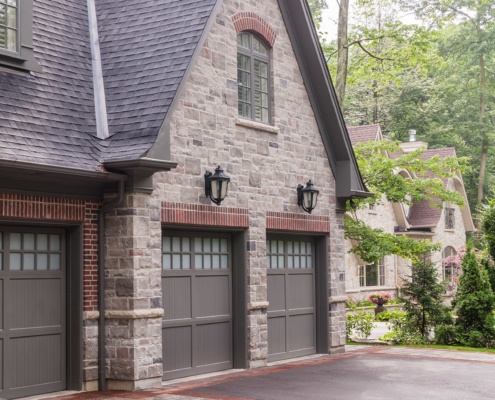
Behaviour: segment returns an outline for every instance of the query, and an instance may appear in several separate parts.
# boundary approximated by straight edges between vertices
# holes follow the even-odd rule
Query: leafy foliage
[[[417,260],[418,255],[431,251],[439,251],[439,246],[426,240],[418,241],[406,236],[398,236],[378,228],[372,228],[359,218],[355,211],[364,208],[369,204],[381,204],[384,200],[409,204],[430,199],[432,206],[441,206],[441,202],[448,201],[463,206],[464,200],[457,191],[451,191],[447,190],[441,178],[453,177],[461,171],[465,171],[467,160],[463,158],[449,157],[441,158],[436,156],[426,160],[421,157],[424,150],[420,150],[409,153],[402,153],[397,141],[384,140],[375,142],[360,143],[355,149],[356,158],[364,181],[374,196],[354,203],[355,208],[348,207],[349,214],[345,218],[345,237],[355,242],[351,252],[357,255],[366,262],[374,262],[380,260],[386,255],[395,254],[407,259]],[[408,170],[407,174],[401,174],[396,172]],[[414,179],[409,178],[411,173]]]
[[[362,310],[360,311],[356,311],[354,314],[348,313],[346,317],[346,336],[349,341],[353,335],[357,335],[357,337],[361,339],[365,339],[369,337],[374,327],[374,316]]]
[[[391,331],[379,339],[389,341],[394,344],[422,344],[423,340],[417,331],[412,330],[407,318],[407,314],[398,314],[391,318],[387,325],[390,330]]]
[[[353,239],[355,243],[350,252],[357,255],[363,260],[370,263],[380,260],[386,255],[395,254],[407,259],[417,259],[418,255],[428,251],[441,249],[438,244],[433,244],[426,240],[418,241],[407,236],[397,236],[391,233],[386,232],[382,229],[378,228],[372,228],[363,221],[359,219],[354,218],[349,215],[345,215],[344,224],[345,237],[349,239]]]

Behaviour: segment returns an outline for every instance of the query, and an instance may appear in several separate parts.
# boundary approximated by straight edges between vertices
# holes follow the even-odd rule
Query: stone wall
[[[161,203],[147,194],[131,193],[125,196],[124,202],[120,207],[109,212],[106,217],[105,242],[106,259],[105,264],[106,332],[106,371],[108,389],[134,390],[161,385],[162,375],[162,336],[161,325],[163,313],[161,290]]]
[[[220,164],[231,178],[229,195],[221,206],[246,209],[248,213],[247,246],[248,304],[262,304],[267,302],[266,271],[267,212],[305,214],[297,205],[296,186],[312,179],[320,191],[318,206],[312,214],[329,218],[331,228],[330,251],[328,258],[330,282],[329,295],[335,299],[332,313],[339,323],[331,328],[331,346],[343,346],[345,338],[342,320],[344,314],[340,296],[345,295],[345,278],[342,216],[335,212],[335,183],[296,59],[276,0],[226,0],[221,7],[171,120],[171,158],[179,164],[174,171],[155,175],[155,197],[161,201],[185,204],[210,204],[204,196],[203,175],[207,169],[211,171]],[[233,21],[235,14],[250,12],[260,16],[271,28],[275,34],[271,55],[272,105],[272,124],[268,126],[237,118],[237,34]],[[249,367],[265,365],[267,356],[266,337],[266,310],[255,308],[249,311],[248,322]]]

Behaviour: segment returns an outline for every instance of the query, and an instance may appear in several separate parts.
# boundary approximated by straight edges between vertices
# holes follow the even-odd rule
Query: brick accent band
[[[32,219],[54,220],[65,221],[83,221],[85,216],[85,202],[81,200],[71,199],[64,199],[35,196],[12,194],[0,194],[0,217],[6,217]]]
[[[255,32],[261,36],[272,48],[276,38],[276,34],[272,27],[268,23],[255,13],[249,12],[241,12],[236,14],[231,18],[237,33],[244,31],[251,31]]]
[[[162,202],[161,219],[162,223],[171,224],[182,224],[202,226],[221,227],[228,227],[249,228],[249,217],[247,209],[237,208],[231,208],[215,206],[175,203],[169,202]]]
[[[268,211],[266,215],[266,229],[269,230],[295,231],[329,233],[330,231],[330,221],[329,217],[321,216],[304,215],[300,214],[279,212],[272,212]]]

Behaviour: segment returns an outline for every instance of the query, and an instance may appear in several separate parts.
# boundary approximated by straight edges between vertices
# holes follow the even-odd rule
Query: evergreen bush
[[[481,269],[474,252],[469,248],[462,261],[462,266],[463,272],[460,277],[459,284],[453,303],[457,316],[456,326],[461,342],[467,346],[482,347],[490,346],[495,337],[495,321],[493,310],[495,303],[495,298],[490,285],[488,275],[486,269]]]
[[[426,253],[421,260],[412,265],[412,273],[409,280],[405,282],[404,287],[402,292],[405,297],[405,302],[403,307],[407,314],[406,319],[409,329],[413,332],[417,332],[423,341],[428,341],[430,333],[437,325],[444,323],[448,316],[447,307],[443,305],[443,298],[442,296],[445,291],[445,284],[440,281],[436,268],[430,260]]]

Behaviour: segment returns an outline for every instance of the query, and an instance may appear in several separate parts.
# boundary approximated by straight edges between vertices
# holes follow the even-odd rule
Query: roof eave
[[[278,0],[279,5],[308,94],[328,158],[331,167],[336,180],[336,195],[339,202],[338,208],[346,208],[341,202],[354,197],[368,197],[368,190],[363,181],[358,167],[343,117],[336,96],[329,72],[312,19],[309,7],[306,0]]]

